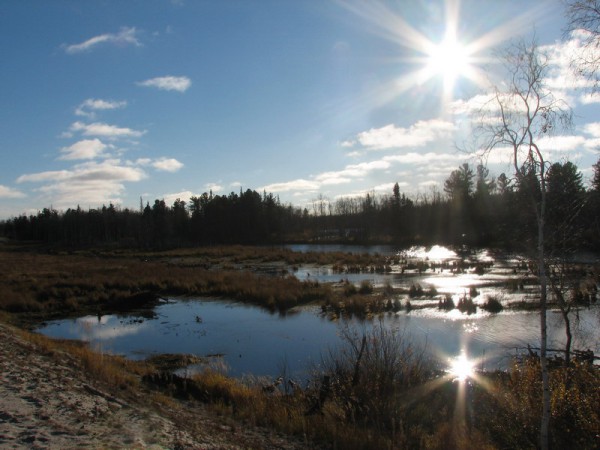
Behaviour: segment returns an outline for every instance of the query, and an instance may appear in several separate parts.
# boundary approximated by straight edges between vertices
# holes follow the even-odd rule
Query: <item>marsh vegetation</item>
[[[200,363],[204,370],[181,371],[181,365],[199,364],[192,359],[134,361],[93,351],[81,345],[41,340],[51,353],[56,345],[78,354],[91,374],[109,380],[117,389],[150,390],[164,402],[203,402],[218,412],[249,423],[267,426],[302,438],[310,445],[344,448],[494,448],[535,446],[539,394],[539,365],[528,356],[505,371],[478,372],[462,383],[445,371],[445,361],[436,356],[408,329],[380,326],[394,316],[461,314],[468,318],[471,305],[484,309],[509,310],[535,308],[535,280],[520,260],[499,261],[482,258],[443,260],[410,257],[407,253],[296,252],[282,247],[206,247],[158,252],[122,250],[43,251],[5,245],[0,253],[0,300],[4,318],[30,327],[53,318],[124,314],[131,308],[151,310],[168,299],[220,298],[254,305],[270,313],[288,314],[308,305],[328,324],[368,322],[370,326],[345,329],[337,343],[322,347],[322,359],[300,379],[282,364],[278,373],[266,376],[250,375],[234,378],[219,365]],[[558,363],[550,372],[553,385],[553,446],[576,441],[580,448],[594,448],[598,431],[598,371],[591,365],[574,361],[569,367]],[[591,284],[581,283],[581,305],[593,305]],[[572,266],[573,273],[597,277],[592,266]],[[204,317],[197,327],[210,325],[209,317]]]

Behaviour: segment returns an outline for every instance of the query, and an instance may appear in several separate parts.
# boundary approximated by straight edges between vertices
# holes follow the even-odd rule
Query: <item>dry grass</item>
[[[134,257],[130,254],[118,255],[69,254],[53,255],[33,252],[0,250],[0,310],[20,314],[22,318],[43,319],[59,315],[80,314],[86,312],[107,312],[125,302],[127,298],[141,292],[150,292],[157,295],[220,296],[258,305],[273,310],[284,311],[292,307],[328,298],[332,295],[330,287],[309,281],[301,281],[291,276],[276,277],[257,274],[246,270],[222,270],[219,263],[214,269],[174,264],[171,258],[162,257],[153,259]],[[232,257],[227,252],[222,257]]]
[[[138,389],[140,385],[140,377],[152,370],[151,366],[142,363],[131,361],[119,356],[102,354],[91,350],[86,344],[76,341],[51,339],[39,334],[22,331],[21,336],[27,341],[34,345],[37,351],[48,356],[55,356],[61,353],[70,355],[83,371],[92,377],[117,389]]]

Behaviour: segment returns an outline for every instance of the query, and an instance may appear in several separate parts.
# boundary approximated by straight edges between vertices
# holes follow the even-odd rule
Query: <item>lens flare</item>
[[[448,370],[449,374],[453,376],[455,380],[460,381],[464,381],[469,378],[472,378],[474,374],[474,362],[470,360],[466,357],[465,353],[463,352],[455,358],[450,360],[450,365]]]
[[[403,75],[383,83],[382,87],[368,94],[369,99],[377,105],[388,103],[404,92],[427,84],[436,79],[442,80],[441,98],[442,110],[451,103],[459,80],[464,79],[479,87],[487,86],[488,78],[483,66],[495,61],[489,51],[499,44],[530,28],[532,23],[548,14],[549,7],[543,2],[506,22],[496,24],[483,34],[474,36],[459,32],[460,12],[460,0],[444,0],[445,29],[439,39],[431,39],[429,35],[415,24],[410,23],[391,7],[381,2],[369,2],[345,0],[338,0],[341,5],[363,20],[368,30],[399,47],[399,57],[393,60],[412,66],[413,70],[406,69]]]

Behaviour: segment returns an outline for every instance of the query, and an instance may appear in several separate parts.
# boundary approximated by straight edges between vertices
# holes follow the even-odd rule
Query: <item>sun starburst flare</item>
[[[359,2],[341,1],[343,6],[363,20],[369,31],[399,46],[401,55],[395,60],[414,68],[398,77],[383,83],[384,87],[369,96],[378,105],[388,103],[403,93],[417,87],[427,85],[436,80],[441,81],[441,106],[442,112],[453,100],[460,80],[467,80],[480,88],[489,85],[485,66],[494,61],[488,54],[492,48],[526,30],[531,28],[531,23],[548,13],[548,8],[540,5],[511,20],[497,25],[482,35],[469,37],[459,35],[460,7],[459,0],[444,0],[445,29],[441,36],[430,38],[409,23],[390,8],[378,2]]]

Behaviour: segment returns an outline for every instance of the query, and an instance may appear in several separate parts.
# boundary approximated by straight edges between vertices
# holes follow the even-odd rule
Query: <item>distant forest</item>
[[[453,171],[445,182],[443,192],[433,190],[429,195],[409,198],[401,192],[397,182],[388,195],[367,194],[361,197],[342,198],[332,201],[320,195],[305,209],[281,203],[275,195],[249,190],[223,195],[203,194],[186,200],[177,199],[171,206],[159,199],[143,204],[140,199],[140,210],[116,207],[112,204],[85,211],[78,207],[64,211],[46,208],[34,215],[23,215],[0,222],[0,235],[20,241],[37,241],[52,245],[74,247],[104,245],[157,249],[194,245],[231,244],[270,244],[296,242],[330,243],[390,243],[400,246],[434,244],[484,246],[516,250],[533,247],[536,234],[535,212],[531,201],[539,201],[540,193],[532,168],[531,178],[510,179],[504,175],[492,177],[484,166],[473,167],[465,163]],[[600,160],[595,164],[591,186],[586,190],[577,166],[570,162],[556,163],[549,167],[546,178],[547,200],[546,229],[549,248],[556,251],[578,248],[600,250]]]

